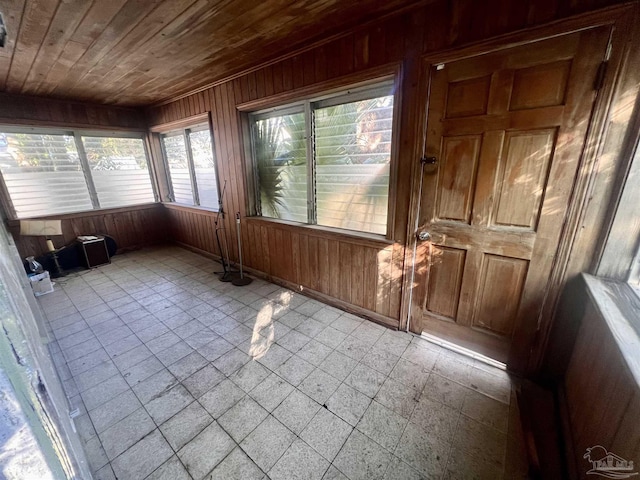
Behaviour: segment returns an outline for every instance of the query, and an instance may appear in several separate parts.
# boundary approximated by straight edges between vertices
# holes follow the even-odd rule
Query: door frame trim
[[[417,251],[416,225],[421,200],[418,194],[422,181],[420,161],[415,161],[422,156],[425,149],[432,66],[464,59],[604,26],[613,27],[616,34],[612,40],[612,53],[602,87],[593,107],[585,144],[590,146],[584,149],[578,164],[578,171],[585,173],[575,180],[557,251],[557,257],[551,272],[550,293],[546,295],[538,321],[538,329],[542,338],[538,338],[537,332],[530,332],[525,335],[530,348],[522,349],[519,354],[510,353],[507,368],[519,374],[530,376],[538,371],[541,365],[553,317],[565,279],[566,268],[571,252],[570,247],[579,228],[579,220],[586,209],[589,189],[596,172],[593,167],[605,140],[606,127],[614,92],[620,73],[626,43],[631,34],[631,25],[638,8],[638,2],[632,2],[551,22],[544,25],[525,29],[472,44],[422,55],[420,59],[418,93],[417,98],[426,100],[418,106],[419,112],[414,130],[414,159],[411,177],[411,190],[407,226],[399,329],[421,334],[421,326],[415,317],[420,301],[413,294],[414,287],[415,255]]]

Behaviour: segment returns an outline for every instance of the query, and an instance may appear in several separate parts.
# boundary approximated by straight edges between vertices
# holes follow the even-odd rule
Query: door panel
[[[510,337],[513,329],[513,319],[516,314],[529,262],[526,260],[489,254],[485,254],[483,260],[483,266],[479,277],[481,284],[480,289],[477,295],[478,301],[474,313],[473,326],[500,335]]]
[[[427,305],[427,309],[435,314],[452,319],[456,318],[466,254],[466,250],[444,247],[440,247],[437,251],[432,254],[430,269],[429,290]]]
[[[550,106],[563,105],[571,66],[571,60],[565,60],[557,62],[519,69],[514,72],[513,91],[510,100],[510,111],[520,110]]]
[[[486,112],[490,89],[491,78],[489,75],[480,77],[454,82],[448,83],[446,118],[457,118],[485,114]]]
[[[504,153],[503,166],[497,191],[495,218],[492,224],[535,230],[540,209],[543,190],[547,182],[548,172],[553,146],[555,142],[555,129],[545,129],[529,131],[513,131],[506,134],[503,149]]]
[[[438,193],[437,216],[441,219],[470,223],[470,219],[473,196],[475,189],[477,167],[482,139],[480,135],[445,137],[443,142]]]
[[[423,182],[419,226],[432,235],[429,241],[419,242],[417,258],[426,259],[422,265],[416,265],[417,301],[412,312],[412,321],[419,321],[425,330],[505,362],[523,344],[524,332],[531,332],[544,298],[545,280],[550,275],[595,96],[591,87],[605,52],[609,31],[604,27],[506,49],[431,68],[425,155],[438,158],[437,167],[426,167]]]

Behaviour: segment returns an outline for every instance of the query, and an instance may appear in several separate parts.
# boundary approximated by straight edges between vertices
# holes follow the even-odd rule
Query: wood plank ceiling
[[[132,106],[149,104],[173,97],[236,73],[350,28],[422,2],[403,0],[261,0],[1,0],[0,7],[8,32],[8,43],[0,52],[0,91]]]

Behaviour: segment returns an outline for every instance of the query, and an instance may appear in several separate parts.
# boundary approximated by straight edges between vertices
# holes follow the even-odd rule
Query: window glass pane
[[[186,149],[183,134],[179,134],[163,136],[163,142],[169,168],[170,177],[173,189],[175,202],[191,205],[193,205],[193,193],[188,164]]]
[[[154,202],[154,196],[149,173],[143,140],[138,138],[90,137],[82,136],[82,140],[90,167],[99,202],[101,208],[110,208],[143,203]]]
[[[317,224],[380,234],[386,234],[393,110],[393,95],[343,104],[314,110],[315,131]]]
[[[91,210],[92,205],[73,136],[56,134],[8,134],[0,134],[0,170],[12,201],[18,218]]]
[[[194,165],[200,205],[206,207],[218,209],[218,196],[215,167],[210,132],[208,128],[202,130],[189,132],[189,137]]]
[[[258,177],[262,216],[302,222],[307,222],[307,179],[305,125],[304,112],[262,119],[255,121],[254,130],[254,144]]]

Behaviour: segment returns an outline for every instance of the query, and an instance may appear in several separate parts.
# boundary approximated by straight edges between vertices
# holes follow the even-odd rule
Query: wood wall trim
[[[174,130],[188,128],[188,127],[203,123],[209,123],[209,116],[208,111],[197,115],[191,116],[175,121],[157,125],[150,126],[149,130],[154,133],[162,133]]]
[[[151,104],[149,108],[161,106],[194,95],[223,84],[232,81],[259,70],[279,63],[283,61],[305,53],[346,37],[358,31],[362,31],[387,19],[407,12],[416,11],[423,7],[436,2],[438,0],[419,0],[414,3],[394,10],[393,12],[378,16],[376,19],[360,24],[358,28],[328,36],[299,48],[285,53],[274,58],[258,64],[250,68],[245,69],[199,87],[191,90],[180,95],[167,98]]]
[[[375,84],[385,80],[393,79],[397,82],[399,78],[402,67],[401,63],[395,62],[393,63],[360,71],[356,73],[338,77],[322,82],[283,92],[236,105],[237,110],[243,112],[247,112],[276,107],[299,100],[302,100],[317,95],[328,95],[342,91],[348,88],[356,88]]]
[[[597,261],[585,250],[597,251],[603,247],[613,213],[609,206],[615,190],[603,191],[598,195],[599,205],[596,209],[604,213],[587,221],[593,210],[594,187],[602,183],[613,183],[612,179],[629,165],[631,159],[624,156],[625,145],[623,139],[635,133],[626,123],[623,138],[619,138],[620,132],[614,127],[616,110],[620,103],[628,103],[628,85],[636,83],[636,94],[640,75],[634,65],[640,65],[640,56],[631,43],[632,38],[640,39],[640,29],[636,23],[640,12],[640,7],[636,4],[608,10],[604,13],[618,12],[618,17],[612,24],[612,55],[608,62],[605,79],[596,100],[579,168],[554,265],[547,287],[547,294],[540,317],[537,342],[528,360],[527,370],[533,372],[541,369],[550,335],[554,327],[554,317],[557,311],[563,286],[580,272],[594,273]],[[613,164],[613,169],[604,168],[603,162]]]
[[[89,211],[76,214],[67,214],[59,216],[41,217],[42,218],[54,218],[62,220],[62,235],[53,237],[54,244],[58,247],[72,243],[78,235],[106,234],[112,236],[116,241],[120,251],[138,248],[147,245],[162,243],[168,240],[166,213],[160,204],[146,204],[138,206]],[[37,256],[46,253],[48,249],[44,237],[29,237],[20,235],[20,224],[18,220],[7,222],[11,233],[22,258],[30,255]]]
[[[122,207],[90,210],[79,212],[31,217],[22,220],[39,220],[56,219],[64,220],[68,219],[90,217],[98,215],[116,214],[133,211],[153,209],[159,207],[160,203],[149,203],[145,204]],[[20,219],[9,219],[7,222],[9,226],[19,226],[20,222]]]
[[[345,35],[299,55],[285,55],[281,60],[254,69],[186,95],[149,107],[147,113],[150,124],[156,125],[175,121],[211,110],[220,182],[229,182],[225,202],[225,210],[246,215],[250,185],[246,183],[242,118],[237,109],[258,109],[272,102],[299,96],[305,91],[318,92],[337,79],[342,84],[351,75],[394,64],[402,64],[400,77],[402,100],[397,180],[398,186],[393,235],[396,243],[383,251],[378,247],[332,240],[309,232],[305,227],[287,228],[257,220],[246,220],[243,224],[242,238],[248,265],[270,275],[318,290],[316,275],[323,273],[318,258],[336,258],[338,265],[331,265],[331,282],[322,281],[322,291],[342,300],[360,301],[357,292],[352,295],[351,284],[360,285],[364,275],[366,286],[375,285],[378,304],[370,308],[381,314],[400,319],[403,329],[407,318],[411,281],[407,268],[413,261],[411,248],[415,226],[409,218],[415,207],[410,198],[410,182],[417,178],[422,147],[424,105],[429,88],[421,74],[422,64],[458,51],[462,57],[478,49],[494,49],[508,46],[505,42],[527,42],[592,25],[612,24],[616,16],[625,16],[632,4],[598,10],[602,5],[620,3],[615,0],[585,0],[578,2],[567,0],[524,0],[520,2],[499,1],[492,10],[480,2],[439,0],[426,7],[392,17],[363,29],[352,30]],[[215,238],[210,237],[211,216],[167,208],[169,221],[178,240],[208,251],[215,251]],[[237,240],[232,215],[224,219],[231,257],[237,259]],[[590,237],[585,248],[572,250],[571,257],[575,266],[596,241]],[[590,203],[608,203],[607,193],[602,190]],[[353,267],[363,258],[373,266],[365,266],[365,274]],[[614,151],[608,165],[615,166],[618,158]],[[290,251],[296,251],[294,258],[283,258]],[[494,15],[497,8],[504,14]]]
[[[526,28],[518,31],[509,33],[459,47],[443,49],[438,51],[425,53],[422,58],[431,65],[456,61],[475,56],[539,41],[601,26],[612,25],[619,22],[628,15],[632,15],[637,3],[633,1],[619,5],[608,7],[562,19],[557,20],[538,26]]]
[[[117,130],[146,131],[147,127],[143,109],[96,104],[25,95],[17,95],[0,92],[0,124],[22,126],[60,127],[96,130],[100,129]]]
[[[624,315],[617,311],[611,319],[611,309],[602,310],[602,300],[625,303],[625,290],[627,286],[585,275],[571,302],[582,306],[585,310],[578,313],[571,311],[564,321],[573,322],[579,325],[574,345],[568,347],[570,358],[562,373],[559,399],[563,418],[565,448],[568,454],[566,459],[571,479],[585,478],[584,473],[591,466],[583,457],[587,448],[597,445],[601,445],[623,458],[634,461],[640,457],[640,432],[637,420],[640,416],[640,390],[637,361],[633,370],[621,352],[619,341],[630,341],[629,335],[616,332],[608,321],[617,321]],[[624,305],[620,304],[615,309],[624,309]],[[637,345],[631,355],[636,356]]]
[[[604,277],[625,281],[631,279],[630,275],[637,261],[634,260],[640,253],[640,223],[638,212],[640,201],[640,98],[634,107],[632,116],[634,120],[631,124],[626,144],[621,156],[624,160],[620,166],[614,189],[617,193],[611,203],[610,216],[611,220],[602,242],[602,251],[597,268],[597,274]]]
[[[369,246],[375,248],[384,247],[395,244],[392,240],[363,233],[355,232],[339,231],[333,228],[316,225],[308,225],[296,224],[281,220],[261,217],[244,217],[242,221],[248,224],[263,225],[293,232],[298,232],[323,238],[331,239],[354,244]],[[193,212],[199,214],[210,216],[217,216],[218,212],[214,210],[195,206],[181,205],[169,202],[163,202],[162,205],[165,209],[187,212]],[[229,215],[228,211],[225,215]]]
[[[637,3],[633,3],[604,9],[549,23],[539,27],[526,29],[459,48],[447,49],[422,56],[422,72],[420,81],[423,98],[428,98],[429,69],[433,64],[445,63],[491,52],[514,46],[526,44],[604,25],[617,25],[623,32],[627,31],[626,22],[633,18]],[[405,328],[408,322],[412,330],[420,329],[416,321],[412,324],[411,316],[418,306],[415,298],[412,298],[413,280],[412,264],[416,243],[415,229],[419,199],[415,197],[418,192],[419,184],[413,183],[408,219],[407,242],[406,254],[407,258],[403,284],[403,306],[401,312],[401,328]],[[543,332],[542,345],[536,345],[536,349],[529,360],[529,365],[512,365],[517,371],[532,372],[540,368],[547,336],[550,329],[552,315],[561,290],[560,286],[566,279],[562,274],[558,263],[567,263],[570,252],[565,251],[562,257],[556,260],[552,276],[555,280],[555,288],[549,288],[545,300],[545,306],[540,318]],[[614,67],[609,72],[594,112],[593,122],[595,127],[590,128],[586,142],[587,148],[586,155],[594,156],[603,140],[605,122],[613,90],[617,82],[618,64],[621,58],[613,58]],[[589,175],[581,177],[576,189],[582,189],[582,195],[572,194],[573,211],[584,202],[585,189],[581,184],[588,185]],[[425,128],[426,113],[420,115],[415,134],[417,140]],[[614,46],[618,56],[622,54],[624,41],[620,41]],[[424,146],[416,141],[416,157],[421,156]],[[567,232],[565,227],[564,240],[575,235],[575,230]],[[420,178],[419,164],[415,166],[414,175]],[[581,162],[593,163],[593,158],[582,158]],[[580,214],[580,210],[572,212],[575,216]]]
[[[185,211],[190,212],[194,211],[205,214],[217,215],[219,211],[212,209],[208,208],[199,206],[191,206],[187,205],[177,204],[173,202],[162,202],[162,206],[167,209]]]
[[[398,330],[398,320],[381,315],[335,298],[314,290],[307,288],[302,289],[291,282],[265,274],[249,267],[248,271],[258,277],[270,282],[275,283],[314,299],[318,300],[324,303],[338,308],[345,311],[367,319],[381,325],[394,330]]]
[[[146,133],[148,129],[141,127],[123,127],[115,125],[97,125],[84,123],[68,122],[57,122],[40,120],[7,118],[0,117],[0,129],[3,126],[16,127],[54,128],[72,130],[111,131],[115,133],[120,132],[131,132]]]
[[[254,268],[245,266],[244,270],[257,277],[284,287],[288,289],[348,312],[360,316],[391,329],[397,330],[398,323],[395,319],[378,314],[311,289],[302,287],[291,282],[275,276],[267,274]],[[188,250],[219,262],[220,258],[219,256],[184,243],[175,240],[174,243]]]
[[[273,228],[277,228],[285,230],[294,231],[329,239],[333,239],[355,244],[369,246],[375,248],[387,246],[394,244],[393,240],[389,240],[385,238],[354,231],[353,233],[319,225],[296,224],[280,220],[261,217],[245,217],[245,221],[250,224],[263,224],[268,225]]]

